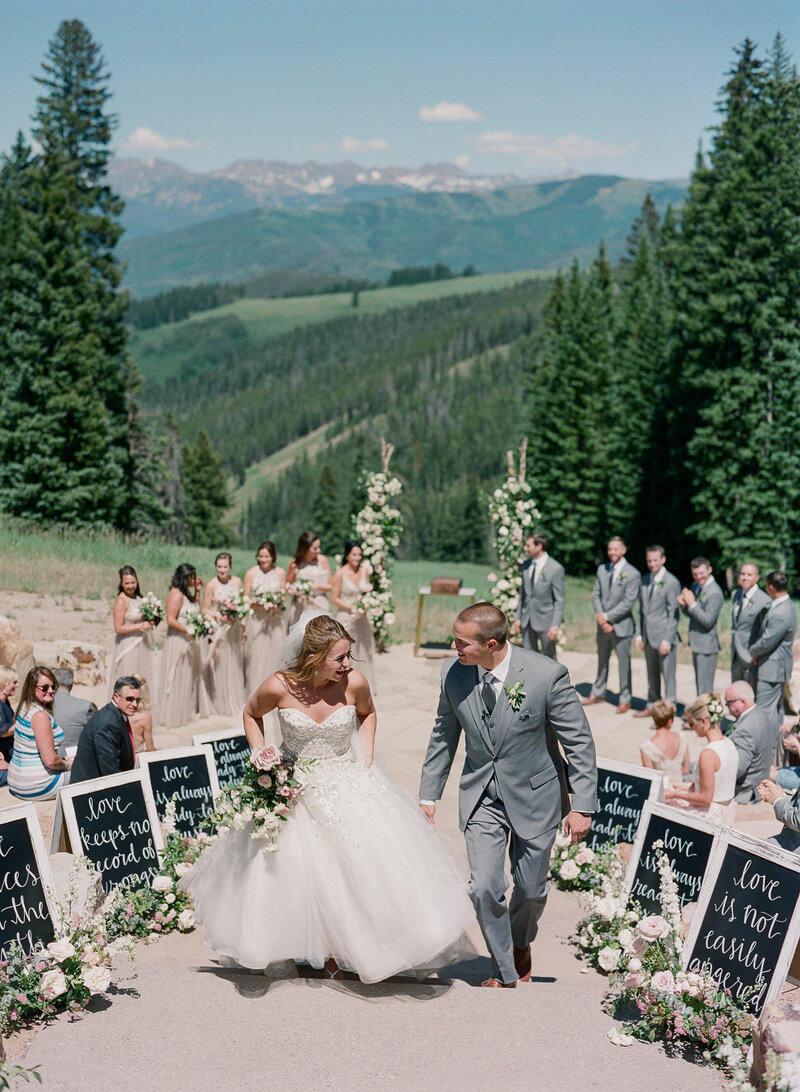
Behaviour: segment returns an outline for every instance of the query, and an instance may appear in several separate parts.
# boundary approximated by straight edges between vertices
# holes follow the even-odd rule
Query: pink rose
[[[668,921],[663,917],[659,915],[650,915],[641,919],[636,928],[638,935],[649,942],[664,938],[670,934],[671,927]]]
[[[652,991],[671,993],[675,992],[675,980],[671,971],[667,970],[657,971],[652,977],[650,984]]]
[[[286,798],[291,797],[291,789],[285,785],[278,788],[278,794]]]
[[[272,746],[266,746],[251,754],[251,762],[258,770],[268,771],[275,767],[281,760],[280,754],[276,748]]]
[[[257,783],[264,789],[268,789],[272,787],[272,779],[270,775],[266,773],[260,775],[257,779]]]

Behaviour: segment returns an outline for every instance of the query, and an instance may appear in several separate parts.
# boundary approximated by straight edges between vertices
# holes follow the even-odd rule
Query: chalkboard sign
[[[194,735],[191,740],[194,747],[208,745],[212,748],[219,785],[223,787],[238,783],[242,780],[245,764],[249,759],[252,749],[243,731],[239,729],[230,729],[224,731]]]
[[[208,746],[180,748],[143,753],[138,756],[140,766],[150,783],[159,819],[163,820],[169,800],[174,799],[176,807],[175,816],[176,829],[183,836],[193,836],[197,834],[204,819],[213,811],[214,799],[219,791],[219,787],[212,749]]]
[[[663,777],[659,771],[605,759],[598,759],[598,808],[592,817],[592,824],[586,841],[590,848],[595,849],[608,842],[634,842],[644,805],[647,800],[655,802],[663,800]]]
[[[73,852],[81,852],[92,861],[102,875],[103,888],[107,893],[115,886],[126,884],[136,888],[147,887],[158,870],[158,849],[164,847],[153,798],[140,770],[135,770],[78,783],[60,790],[60,802]]]
[[[636,839],[627,870],[625,887],[629,898],[639,904],[647,915],[662,913],[660,894],[660,876],[654,843],[662,842],[675,876],[681,906],[698,900],[711,852],[721,828],[706,820],[681,813],[679,809],[647,801],[644,806]]]
[[[710,974],[738,1000],[748,987],[760,984],[760,989],[748,1002],[749,1010],[757,1016],[766,1002],[780,995],[800,934],[800,860],[794,855],[760,841],[726,829],[721,832],[710,862],[703,889],[684,949],[684,964],[688,970],[702,970]]]
[[[39,943],[46,944],[54,940],[54,910],[49,901],[49,894],[53,889],[53,880],[35,806],[31,804],[0,809],[0,958],[7,959],[7,951],[12,942],[17,942],[27,954]]]

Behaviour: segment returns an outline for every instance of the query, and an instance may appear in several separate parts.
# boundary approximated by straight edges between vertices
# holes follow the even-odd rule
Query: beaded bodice
[[[329,715],[321,724],[316,723],[309,715],[302,710],[291,708],[280,708],[278,712],[284,750],[301,759],[329,759],[347,755],[351,749],[351,737],[358,724],[355,706],[344,706]]]

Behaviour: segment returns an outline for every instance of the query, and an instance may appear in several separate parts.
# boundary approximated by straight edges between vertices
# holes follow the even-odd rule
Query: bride
[[[367,681],[350,666],[351,636],[334,618],[320,614],[298,628],[303,642],[291,665],[265,680],[245,705],[243,724],[252,748],[264,745],[263,717],[277,708],[284,755],[313,760],[304,776],[306,783],[271,852],[245,830],[231,829],[204,853],[181,883],[192,897],[209,946],[248,968],[262,969],[287,960],[306,961],[332,978],[342,978],[342,968],[356,973],[365,982],[377,982],[403,971],[429,971],[475,952],[464,935],[476,920],[464,883],[441,835],[427,823],[412,799],[373,764],[376,715]]]

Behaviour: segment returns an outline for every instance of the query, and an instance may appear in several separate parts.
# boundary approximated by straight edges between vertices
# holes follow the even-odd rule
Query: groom
[[[550,854],[559,821],[565,816],[565,828],[576,842],[588,832],[597,805],[595,751],[590,729],[565,667],[542,655],[508,644],[506,615],[489,603],[477,603],[460,612],[453,625],[453,647],[459,659],[444,664],[437,717],[423,766],[420,790],[420,807],[431,823],[450,771],[462,730],[465,736],[466,758],[460,781],[459,824],[464,831],[471,871],[470,892],[492,962],[492,977],[481,984],[487,987],[515,987],[518,980],[529,981],[531,970],[530,942],[535,938],[546,898]],[[509,903],[506,898],[505,854],[508,846],[514,887]],[[573,800],[571,811],[560,743],[566,756]]]

